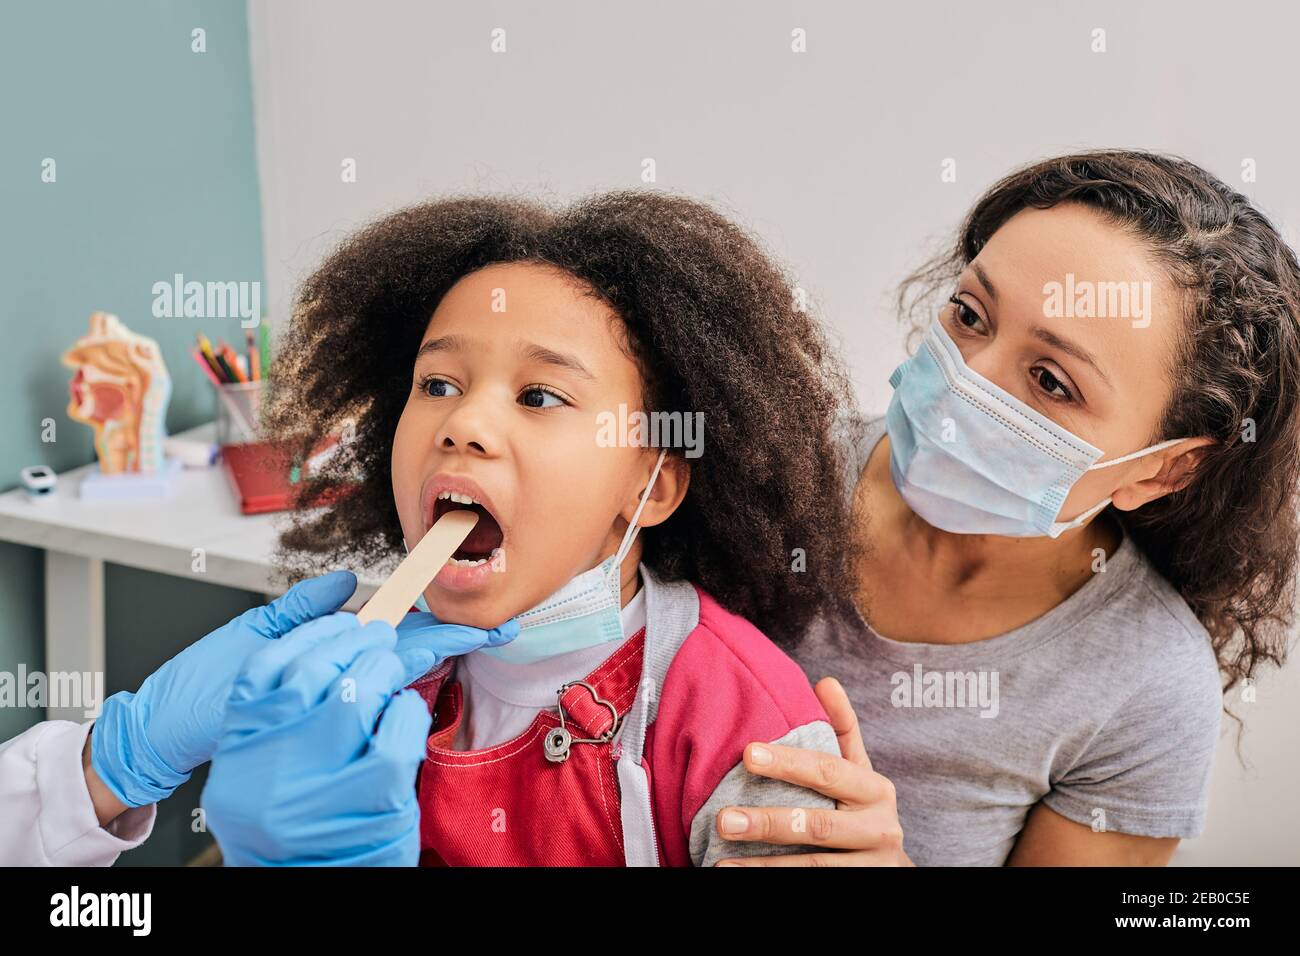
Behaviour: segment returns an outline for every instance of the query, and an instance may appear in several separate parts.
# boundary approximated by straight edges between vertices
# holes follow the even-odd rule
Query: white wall
[[[599,189],[639,186],[642,158],[656,159],[659,187],[712,200],[762,235],[814,297],[851,362],[862,406],[882,411],[889,400],[888,375],[905,353],[890,303],[895,283],[937,243],[945,241],[971,202],[992,180],[1024,161],[1081,147],[1126,146],[1181,152],[1243,190],[1300,242],[1300,185],[1295,177],[1300,131],[1294,120],[1293,40],[1300,31],[1300,12],[1266,3],[1173,2],[1065,4],[967,3],[583,2],[438,3],[248,0],[268,288],[272,319],[284,316],[295,285],[348,230],[382,212],[432,194],[468,190],[524,191],[565,199]],[[1260,688],[1259,702],[1248,707],[1250,775],[1238,771],[1228,740],[1217,766],[1211,824],[1205,837],[1180,851],[1180,861],[1300,863],[1300,828],[1281,806],[1300,785],[1294,728],[1300,723],[1299,666]],[[505,28],[508,53],[490,53],[490,30]],[[940,182],[940,163],[951,156],[957,162],[957,182]],[[807,30],[807,54],[790,52],[792,29]],[[1255,158],[1259,181],[1240,183],[1240,163]],[[343,158],[357,160],[358,182],[340,182]],[[1107,52],[1090,52],[1093,28],[1106,30]]]

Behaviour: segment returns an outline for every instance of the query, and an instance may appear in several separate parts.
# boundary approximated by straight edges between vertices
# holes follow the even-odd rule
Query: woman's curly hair
[[[1246,198],[1186,159],[1141,151],[1103,150],[1049,159],[1015,171],[989,189],[968,214],[951,249],[908,277],[899,289],[899,311],[917,327],[928,320],[933,294],[950,286],[998,228],[1023,208],[1047,209],[1065,202],[1082,203],[1145,242],[1186,298],[1185,325],[1176,357],[1174,389],[1151,441],[1204,435],[1213,438],[1186,487],[1123,515],[1123,524],[1152,562],[1175,587],[1210,634],[1227,691],[1267,663],[1282,665],[1296,614],[1296,589],[1300,542],[1300,262],[1275,228]]]
[[[544,262],[577,277],[622,318],[629,352],[645,381],[645,411],[704,413],[704,454],[692,461],[688,495],[664,524],[644,530],[644,562],[661,577],[693,581],[731,610],[753,620],[775,640],[789,646],[816,612],[839,605],[855,558],[843,453],[834,431],[850,401],[849,381],[813,318],[798,304],[791,281],[754,238],[704,203],[656,192],[622,191],[598,195],[559,210],[519,198],[463,197],[437,200],[403,209],[364,228],[331,254],[300,290],[291,325],[278,342],[262,420],[267,436],[288,442],[302,460],[327,436],[347,431],[350,439],[320,472],[301,483],[298,502],[333,501],[321,509],[296,508],[281,539],[277,565],[290,580],[337,565],[379,566],[400,555],[403,539],[388,477],[394,433],[409,393],[414,358],[435,307],[456,281],[492,263]]]

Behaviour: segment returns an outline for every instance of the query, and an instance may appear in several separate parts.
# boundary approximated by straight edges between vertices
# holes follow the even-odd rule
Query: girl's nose
[[[451,450],[459,447],[468,450],[477,452],[481,454],[486,454],[486,450],[480,442],[472,440],[458,442],[449,434],[444,436],[441,443],[441,447],[445,450]]]
[[[436,437],[436,446],[445,451],[458,450],[483,456],[491,456],[497,453],[500,443],[498,436],[499,426],[493,421],[493,417],[481,403],[467,396],[458,401],[457,405],[445,418]]]

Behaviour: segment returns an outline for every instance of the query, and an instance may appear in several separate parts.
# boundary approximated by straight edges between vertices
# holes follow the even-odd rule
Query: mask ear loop
[[[615,555],[610,571],[611,576],[618,574],[623,560],[629,552],[639,530],[638,521],[652,491],[665,458],[667,449],[663,448],[660,454],[651,476],[641,496],[622,541]]]
[[[1062,533],[1067,530],[1071,530],[1080,526],[1090,518],[1112,503],[1112,499],[1108,497],[1091,508],[1067,522],[1054,523],[1061,526],[1058,533]]]
[[[1184,439],[1179,438],[1167,440],[1147,448],[1141,449],[1110,461],[1095,463],[1086,470],[1090,471],[1107,467],[1135,459],[1176,444]],[[1069,521],[1062,523],[1066,526],[1062,531],[1072,529],[1079,526],[1108,505],[1112,503],[1112,497],[1107,497],[1097,504]]]
[[[1164,441],[1152,446],[1132,452],[1128,454],[1109,461],[1095,463],[1086,470],[1099,469],[1126,462],[1166,448],[1185,440],[1180,438]]]

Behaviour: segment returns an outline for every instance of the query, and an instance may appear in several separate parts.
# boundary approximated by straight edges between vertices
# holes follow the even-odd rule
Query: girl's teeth
[[[455,503],[466,504],[480,504],[469,495],[448,491],[444,491],[436,497],[440,500],[450,500]]]
[[[454,557],[449,559],[449,563],[454,566],[463,567],[476,567],[484,564],[488,561],[486,558],[474,560],[462,559],[455,559]]]

